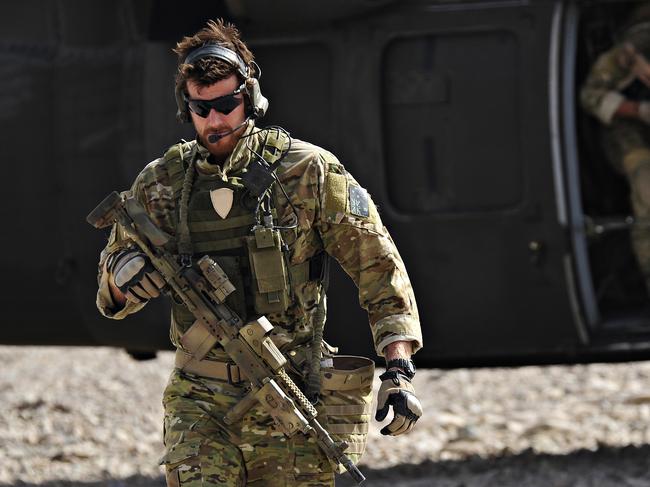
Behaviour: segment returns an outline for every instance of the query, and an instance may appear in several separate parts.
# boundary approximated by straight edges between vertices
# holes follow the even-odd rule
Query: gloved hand
[[[382,381],[378,394],[377,407],[375,418],[378,421],[382,421],[386,418],[390,406],[393,406],[394,417],[390,424],[381,429],[381,434],[395,436],[405,433],[411,430],[423,413],[421,403],[415,395],[414,389],[409,379],[399,371],[393,370],[384,373],[379,377]]]
[[[641,101],[643,102],[639,102],[638,112],[639,114],[639,119],[645,123],[646,124],[650,125],[650,102],[646,101]]]
[[[109,279],[125,296],[128,300],[137,303],[145,302],[160,295],[160,290],[164,287],[165,283],[162,277],[153,267],[149,259],[144,253],[131,249],[127,249],[119,252],[111,256],[107,266],[109,273],[110,271]]]

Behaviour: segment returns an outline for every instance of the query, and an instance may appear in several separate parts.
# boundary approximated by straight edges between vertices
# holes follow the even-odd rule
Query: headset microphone
[[[215,134],[210,134],[208,137],[208,142],[212,144],[216,144],[219,140],[232,133],[235,130],[230,130],[228,131],[223,133]]]
[[[225,132],[221,133],[213,133],[208,136],[208,142],[212,144],[216,143],[223,138],[231,134],[236,131],[249,121],[253,117],[249,115],[246,119],[235,127]]]

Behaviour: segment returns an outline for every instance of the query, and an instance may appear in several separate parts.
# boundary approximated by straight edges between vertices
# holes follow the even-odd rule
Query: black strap
[[[325,252],[321,252],[309,259],[309,280],[321,282],[324,290],[327,291],[329,285],[330,263],[329,255]]]
[[[184,64],[192,64],[197,60],[206,57],[213,57],[224,61],[230,64],[238,70],[240,75],[245,79],[248,78],[248,70],[246,65],[240,56],[234,51],[222,45],[215,43],[208,43],[191,52],[184,60]]]

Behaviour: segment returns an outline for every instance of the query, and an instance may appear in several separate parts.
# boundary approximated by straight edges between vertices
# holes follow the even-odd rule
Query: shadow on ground
[[[530,487],[638,487],[650,485],[650,444],[639,447],[631,447],[620,448],[602,447],[596,451],[580,450],[567,455],[542,455],[529,451],[517,455],[486,459],[476,458],[460,461],[428,462],[417,465],[402,465],[383,470],[371,470],[361,469],[367,479],[366,485],[376,487],[519,487],[523,486]],[[356,485],[351,479],[342,476],[337,483],[337,487],[344,487]]]
[[[517,455],[486,459],[475,458],[459,461],[425,462],[417,465],[402,465],[384,469],[360,468],[368,480],[364,485],[375,487],[518,487],[524,485],[528,487],[638,487],[650,485],[650,445],[620,448],[602,447],[596,451],[580,450],[567,455],[542,455],[529,451]],[[115,479],[89,482],[49,481],[39,484],[19,482],[12,484],[0,484],[1,487],[165,487],[164,478],[148,478],[136,476],[124,479]],[[337,477],[336,487],[349,487],[356,485],[347,474]]]

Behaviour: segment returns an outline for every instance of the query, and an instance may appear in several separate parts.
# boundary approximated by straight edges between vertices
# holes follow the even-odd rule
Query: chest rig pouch
[[[254,308],[257,313],[263,314],[286,311],[290,303],[288,272],[283,251],[283,243],[279,230],[265,227],[258,227],[253,230],[253,235],[246,237],[252,280],[251,289]]]

